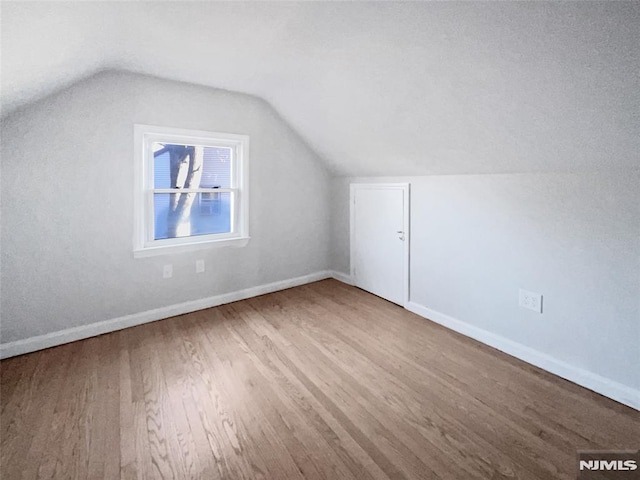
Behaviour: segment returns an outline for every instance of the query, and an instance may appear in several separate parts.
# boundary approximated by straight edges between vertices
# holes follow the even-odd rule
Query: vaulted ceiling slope
[[[640,141],[640,2],[409,2],[259,2],[251,3],[229,2],[6,2],[2,2],[2,83],[1,98],[4,114],[101,69],[120,69],[253,94],[268,100],[336,172],[342,175],[392,175],[564,171],[639,168]]]

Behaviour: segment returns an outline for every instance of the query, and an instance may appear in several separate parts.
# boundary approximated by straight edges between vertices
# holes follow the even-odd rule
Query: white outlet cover
[[[163,278],[171,278],[173,273],[173,269],[172,264],[168,264],[163,266]]]
[[[519,307],[527,309],[537,312],[535,313],[542,313],[543,298],[542,294],[525,290],[520,288],[519,293]]]
[[[203,273],[205,270],[205,261],[202,259],[196,261],[196,273]]]

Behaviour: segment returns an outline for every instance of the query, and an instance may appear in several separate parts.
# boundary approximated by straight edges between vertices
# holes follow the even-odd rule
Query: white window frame
[[[134,258],[158,255],[180,253],[195,250],[227,246],[243,247],[249,242],[249,136],[236,134],[212,132],[136,124],[134,128],[135,160],[134,170],[135,174],[134,211],[135,226],[134,231]],[[155,142],[212,147],[227,147],[233,149],[231,168],[231,187],[215,189],[217,193],[231,192],[233,200],[232,205],[231,232],[154,240],[154,193],[176,193],[175,189],[154,189],[154,165],[153,146]],[[179,189],[177,193],[210,193],[212,189]]]

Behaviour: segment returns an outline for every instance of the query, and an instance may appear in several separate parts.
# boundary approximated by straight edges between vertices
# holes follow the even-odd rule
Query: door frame
[[[355,208],[354,208],[357,190],[370,189],[401,190],[403,194],[403,222],[405,239],[403,243],[403,302],[402,306],[406,307],[410,300],[410,205],[410,183],[350,183],[350,273],[353,285],[356,285],[355,266]]]

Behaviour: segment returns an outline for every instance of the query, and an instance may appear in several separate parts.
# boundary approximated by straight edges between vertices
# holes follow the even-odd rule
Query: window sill
[[[251,237],[239,237],[237,238],[225,239],[201,242],[198,242],[150,247],[135,249],[133,253],[134,258],[143,258],[164,255],[169,255],[178,254],[201,250],[225,247],[233,247],[237,248],[246,246]]]

